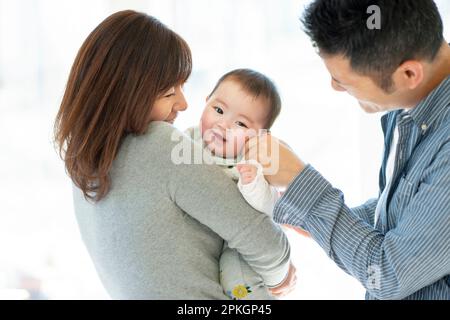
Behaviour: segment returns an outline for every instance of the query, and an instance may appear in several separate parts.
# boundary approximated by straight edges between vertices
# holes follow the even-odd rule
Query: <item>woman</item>
[[[268,287],[284,288],[289,267],[289,244],[282,231],[267,218],[247,205],[230,179],[217,166],[199,165],[175,165],[171,158],[172,150],[181,142],[170,139],[177,130],[171,125],[179,112],[188,108],[181,88],[191,73],[191,51],[184,40],[153,17],[132,11],[123,11],[111,15],[90,34],[82,46],[73,65],[55,125],[55,138],[73,184],[75,211],[82,237],[104,286],[113,299],[227,299],[220,286],[218,262],[224,239],[240,252],[249,265],[259,273]]]

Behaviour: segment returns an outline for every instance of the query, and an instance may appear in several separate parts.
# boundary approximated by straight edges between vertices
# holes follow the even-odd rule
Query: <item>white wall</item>
[[[146,12],[157,17],[182,35],[192,47],[194,62],[193,74],[185,88],[190,107],[175,124],[182,129],[197,123],[203,107],[204,99],[220,76],[233,68],[248,67],[264,72],[276,82],[282,95],[283,110],[273,129],[274,134],[287,141],[303,159],[311,163],[344,192],[349,204],[356,205],[376,194],[378,169],[382,148],[382,137],[377,116],[365,115],[350,96],[332,91],[328,74],[300,28],[299,15],[307,1],[235,0],[96,0],[68,1],[46,0],[0,0],[0,196],[0,297],[20,297],[19,293],[10,289],[20,287],[19,280],[31,276],[42,280],[42,290],[49,298],[107,298],[81,242],[73,214],[70,184],[63,167],[52,146],[52,123],[56,114],[71,64],[81,43],[92,29],[109,14],[118,10],[129,8]],[[364,290],[355,280],[338,269],[314,242],[289,232],[299,276],[298,288],[288,299],[362,299]],[[446,24],[446,37],[450,40],[450,6],[448,0],[439,0],[439,4]]]

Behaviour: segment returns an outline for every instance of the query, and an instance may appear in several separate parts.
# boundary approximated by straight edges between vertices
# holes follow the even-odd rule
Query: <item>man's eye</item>
[[[247,125],[246,125],[243,123],[239,121],[237,121],[236,124],[241,127],[248,128]]]
[[[223,110],[219,107],[214,107],[214,109],[217,113],[222,114],[223,114]]]

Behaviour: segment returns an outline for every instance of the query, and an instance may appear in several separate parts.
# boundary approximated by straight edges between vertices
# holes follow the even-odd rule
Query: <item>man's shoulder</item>
[[[442,112],[442,116],[440,117],[440,121],[437,121],[436,126],[436,134],[438,134],[440,138],[440,140],[444,143],[448,142],[450,139],[450,104],[448,104],[444,109]]]

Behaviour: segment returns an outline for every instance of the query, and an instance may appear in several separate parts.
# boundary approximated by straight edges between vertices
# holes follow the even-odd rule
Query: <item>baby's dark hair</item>
[[[234,80],[241,85],[243,90],[252,95],[256,98],[261,97],[266,99],[270,108],[267,120],[263,129],[270,129],[281,111],[281,99],[275,84],[268,77],[261,73],[250,69],[235,69],[223,75],[218,81],[209,96],[211,96],[223,81],[230,79]]]

